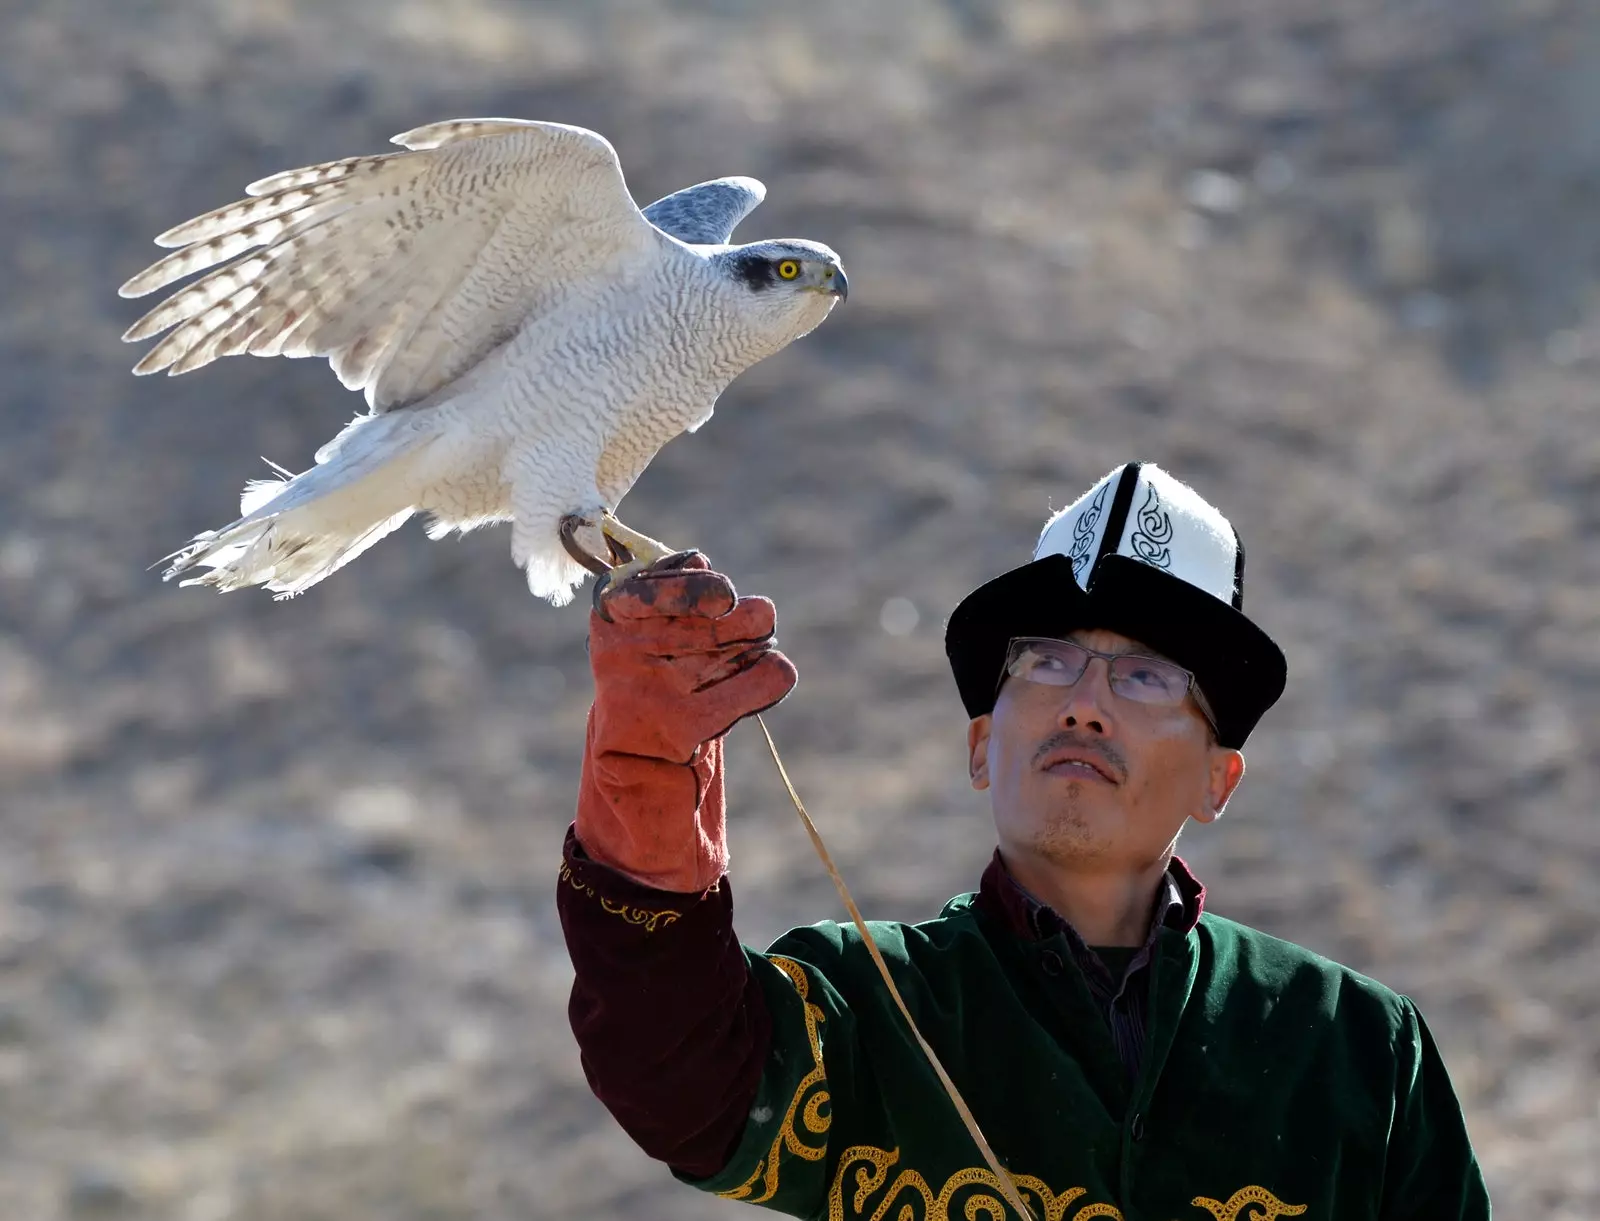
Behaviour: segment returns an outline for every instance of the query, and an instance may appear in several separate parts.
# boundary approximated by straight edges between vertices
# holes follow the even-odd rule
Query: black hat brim
[[[1129,557],[1108,554],[1096,566],[1087,591],[1078,585],[1068,556],[1048,555],[997,577],[970,593],[953,612],[946,629],[946,650],[967,715],[976,717],[993,711],[1010,640],[1022,636],[1060,637],[1075,630],[1105,629],[1127,636],[1192,671],[1215,715],[1220,744],[1237,749],[1284,690],[1287,670],[1284,655],[1275,643],[1242,612],[1168,572]]]

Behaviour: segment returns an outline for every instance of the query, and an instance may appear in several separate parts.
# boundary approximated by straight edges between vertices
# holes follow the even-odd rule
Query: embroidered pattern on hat
[[[1096,529],[1103,511],[1105,500],[1110,484],[1106,482],[1102,484],[1096,497],[1079,516],[1073,527],[1073,540],[1069,556],[1072,565],[1074,578],[1081,583],[1082,569],[1094,550]]]
[[[1147,486],[1147,496],[1137,515],[1137,527],[1128,542],[1137,558],[1153,566],[1170,571],[1172,561],[1170,547],[1174,532],[1170,515],[1163,508],[1154,486]]]

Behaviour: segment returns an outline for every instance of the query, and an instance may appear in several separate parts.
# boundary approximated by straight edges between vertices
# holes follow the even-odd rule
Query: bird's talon
[[[563,516],[559,521],[558,533],[563,547],[574,560],[597,577],[592,596],[592,604],[596,614],[607,623],[612,621],[604,606],[605,597],[628,579],[665,558],[690,554],[676,551],[623,525],[608,511],[602,511],[597,522],[591,517],[576,513]],[[610,562],[590,551],[576,540],[578,530],[597,527],[605,541]]]
[[[611,574],[607,572],[598,575],[592,592],[592,606],[595,613],[599,618],[608,623],[614,622],[604,605],[604,597],[613,585]]]
[[[576,538],[577,530],[595,525],[590,519],[577,514],[568,514],[560,519],[558,533],[562,545],[572,559],[593,574],[602,576],[610,572],[613,565],[581,545]],[[611,540],[607,538],[608,550],[614,552]]]
[[[612,537],[602,529],[602,533],[606,543],[612,567],[618,567],[632,562],[635,557],[628,547]]]

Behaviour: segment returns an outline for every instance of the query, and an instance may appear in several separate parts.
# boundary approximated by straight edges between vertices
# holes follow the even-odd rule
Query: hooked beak
[[[824,286],[822,291],[827,294],[837,296],[842,304],[847,300],[849,288],[847,277],[842,267],[831,267],[824,274]]]

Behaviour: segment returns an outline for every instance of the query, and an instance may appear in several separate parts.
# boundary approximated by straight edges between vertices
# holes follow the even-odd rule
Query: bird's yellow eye
[[[793,260],[784,260],[778,264],[777,271],[780,278],[787,281],[793,280],[798,277],[800,270],[799,264]]]

